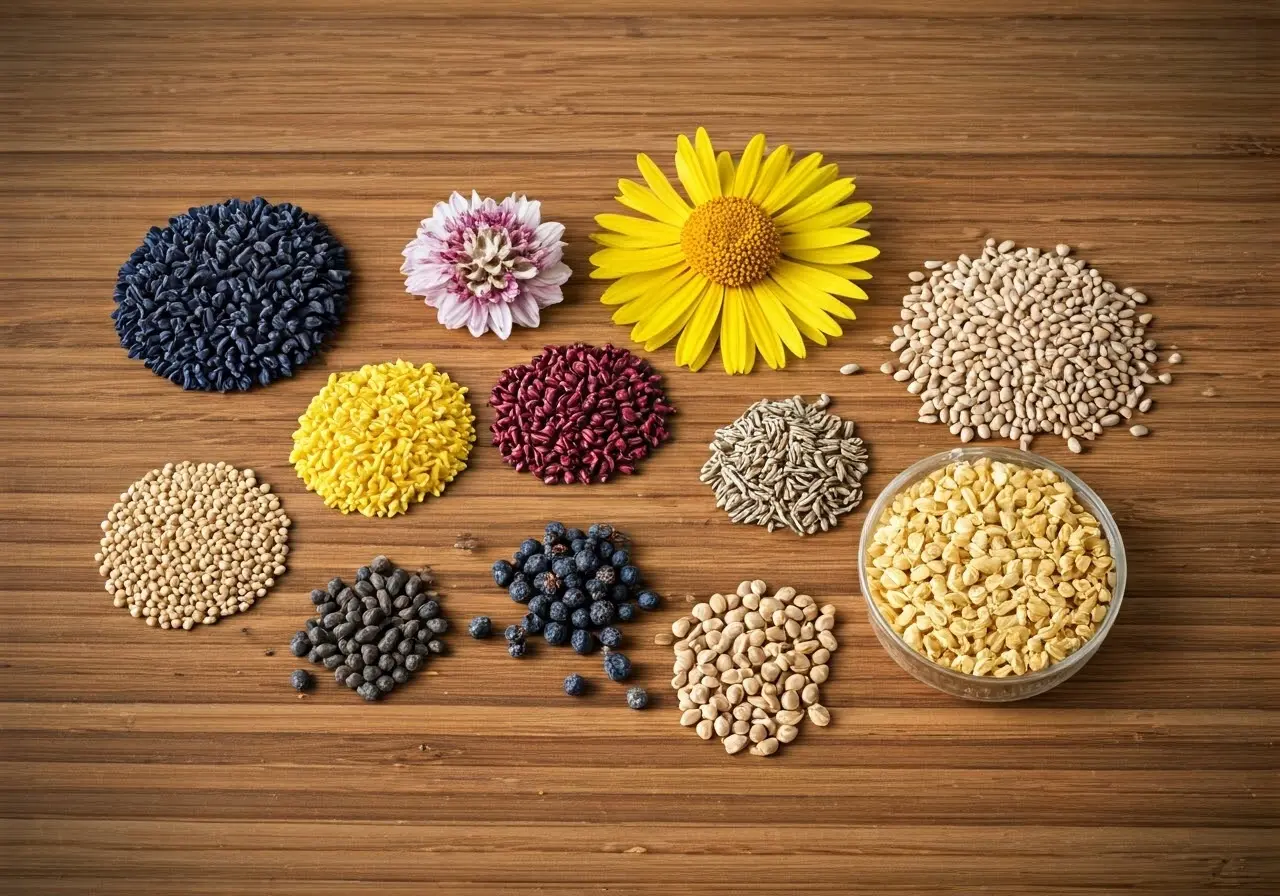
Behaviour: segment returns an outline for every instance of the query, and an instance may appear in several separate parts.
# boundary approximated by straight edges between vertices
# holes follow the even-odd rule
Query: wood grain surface
[[[1274,222],[1280,217],[1280,22],[1275,4],[1129,0],[688,2],[324,1],[305,6],[240,0],[121,2],[9,0],[0,12],[0,883],[4,894],[629,893],[975,894],[1275,892],[1280,885],[1280,551],[1277,544],[1280,292]],[[1158,339],[1187,359],[1157,396],[1147,440],[1112,431],[1077,458],[1051,438],[1035,447],[1083,475],[1115,512],[1130,555],[1129,591],[1110,639],[1078,677],[1030,703],[989,708],[950,700],[905,676],[873,640],[857,586],[855,546],[863,514],[811,540],[730,525],[696,478],[711,434],[759,397],[826,392],[871,445],[870,495],[916,458],[955,444],[943,428],[915,424],[915,401],[878,372],[911,269],[978,248],[986,234],[1038,246],[1069,242],[1114,281],[1149,293]],[[500,370],[557,341],[629,344],[587,278],[591,223],[644,150],[669,169],[675,135],[702,123],[727,149],[758,131],[839,162],[874,206],[871,298],[842,339],[781,371],[735,378],[676,369],[669,349],[651,355],[677,407],[673,440],[632,476],[598,487],[549,488],[506,467],[488,442],[486,397]],[[455,629],[451,653],[382,704],[367,706],[326,679],[304,700],[289,690],[288,640],[309,612],[308,590],[380,553],[436,569],[455,625],[480,612],[514,619],[513,605],[488,582],[487,566],[549,520],[611,520],[633,535],[639,560],[669,601],[626,631],[631,654],[657,705],[635,714],[590,662],[547,649],[523,664]],[[184,393],[125,357],[109,321],[114,273],[148,229],[193,205],[259,194],[318,213],[347,244],[356,275],[351,312],[332,349],[293,379],[243,395]],[[110,605],[92,561],[100,521],[121,489],[152,467],[187,458],[251,466],[276,488],[295,522],[289,573],[252,612],[192,633],[153,631]],[[835,718],[768,760],[726,754],[678,727],[664,649],[651,639],[698,596],[758,576],[837,604],[841,645],[823,695]],[[470,469],[441,497],[391,521],[339,516],[302,488],[287,461],[295,419],[330,372],[395,358],[435,362],[472,389],[482,434]],[[494,195],[526,191],[566,226],[573,279],[541,329],[501,341],[445,331],[402,287],[399,252],[436,200],[470,188]],[[594,695],[570,707],[559,680],[577,669],[597,680]],[[835,371],[850,360],[871,372],[845,379]],[[467,532],[480,542],[472,553],[453,546]]]

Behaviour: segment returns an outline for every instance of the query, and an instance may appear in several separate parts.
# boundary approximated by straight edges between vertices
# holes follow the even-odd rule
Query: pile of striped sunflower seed
[[[699,479],[713,487],[718,507],[724,508],[733,522],[764,526],[770,531],[783,525],[802,537],[832,528],[840,516],[856,508],[862,497],[861,479],[868,469],[866,448],[854,434],[855,424],[826,411],[830,398],[823,394],[811,405],[798,396],[783,400],[760,400],[733,423],[717,431]]]
[[[1139,310],[1148,298],[1131,287],[1119,289],[1062,243],[1051,252],[988,239],[978,258],[961,255],[953,262],[926,261],[927,272],[914,272],[890,349],[900,355],[899,364],[887,363],[881,367],[921,400],[919,422],[944,424],[964,442],[1000,437],[1017,441],[1025,451],[1037,434],[1054,434],[1064,439],[1075,454],[1104,430],[1124,422],[1136,438],[1149,434],[1148,427],[1130,421],[1134,414],[1151,410],[1150,385],[1171,383],[1171,372],[1156,373],[1157,343],[1145,335],[1153,315]],[[1176,352],[1166,359],[1173,365],[1181,361]]]

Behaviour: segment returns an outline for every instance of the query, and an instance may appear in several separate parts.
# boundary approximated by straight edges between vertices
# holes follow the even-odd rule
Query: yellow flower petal
[[[806,327],[813,331],[819,331],[834,336],[840,336],[843,332],[838,323],[823,311],[804,299],[790,292],[786,286],[771,275],[769,285],[777,294],[779,299],[795,319],[797,326],[807,337],[814,338],[806,331]],[[823,340],[819,343],[825,345],[827,341]]]
[[[717,157],[717,166],[719,182],[722,195],[727,195],[731,189],[735,178],[735,170],[731,155],[728,151],[721,151]]]
[[[828,291],[815,285],[812,280],[806,280],[804,276],[798,276],[791,269],[780,271],[775,268],[774,275],[787,289],[792,295],[818,309],[835,317],[854,320],[855,314],[847,305],[830,295]],[[843,281],[845,286],[856,290],[865,299],[865,293],[859,288]],[[824,272],[816,272],[824,276]],[[805,266],[795,266],[800,268]]]
[[[776,330],[769,323],[758,303],[754,291],[748,288],[741,291],[741,296],[750,337],[759,351],[761,357],[770,368],[777,369],[785,366],[786,357],[782,342]]]
[[[677,139],[677,151],[675,157],[677,175],[687,194],[695,207],[704,203],[712,197],[711,187],[706,181],[695,150],[686,136],[682,134]]]
[[[714,350],[716,345],[716,340],[713,338],[709,338],[705,342],[696,355],[691,360],[687,367],[694,372],[701,370],[705,366]]]
[[[633,340],[641,343],[645,342],[667,327],[688,309],[694,306],[701,295],[704,285],[702,278],[691,277],[678,288],[672,292],[660,303],[649,312],[644,320],[638,323],[632,335]]]
[[[822,248],[847,244],[864,238],[869,235],[869,231],[853,228],[829,228],[827,229],[784,234],[780,239],[780,248],[784,251]]]
[[[757,134],[748,143],[743,152],[736,171],[733,185],[726,193],[733,196],[742,197],[749,196],[759,171],[766,141],[764,134]]]
[[[681,228],[652,220],[623,215],[606,213],[595,216],[596,222],[603,228],[625,235],[650,239],[654,245],[662,245],[679,242]]]
[[[644,152],[637,155],[637,165],[646,183],[658,199],[675,213],[683,221],[691,211],[690,207],[676,191],[660,168]]]
[[[651,289],[615,310],[611,320],[618,324],[636,324],[654,313],[672,296],[684,288],[691,279],[699,278],[691,270],[686,273]]]
[[[722,194],[715,153],[713,146],[705,128],[700,127],[696,129],[694,145],[695,154],[702,173],[703,181],[708,187],[713,198]]]
[[[720,345],[723,366],[728,374],[748,372],[754,361],[755,349],[754,343],[748,337],[746,321],[740,288],[726,286],[721,324]]]
[[[700,368],[701,364],[694,366],[695,359],[701,357],[704,365],[716,341],[713,335],[713,329],[720,315],[724,291],[723,287],[709,283],[708,287],[703,294],[696,311],[678,341],[676,351],[676,364],[682,366],[687,366],[694,370]]]
[[[854,281],[872,279],[872,275],[863,269],[852,265],[832,265],[808,263],[808,266],[823,271],[844,279]]]
[[[616,197],[618,202],[632,209],[671,226],[680,227],[683,223],[683,218],[659,200],[650,189],[627,179],[620,179],[618,185],[621,196]]]
[[[880,253],[876,247],[862,244],[850,244],[823,248],[801,249],[792,250],[785,253],[790,257],[798,260],[829,265],[853,264],[877,257]]]
[[[791,207],[775,217],[775,226],[783,228],[838,205],[855,192],[854,178],[841,178],[805,195]]]
[[[767,320],[779,337],[782,343],[794,354],[800,358],[806,357],[806,349],[803,338],[792,317],[773,290],[766,281],[760,281],[749,288]]]
[[[870,203],[858,202],[825,211],[786,227],[780,228],[784,233],[795,232],[801,232],[846,226],[859,220],[871,211]]]
[[[655,270],[673,265],[684,260],[683,251],[677,246],[642,249],[619,249],[607,248],[596,252],[589,259],[596,268],[592,273],[592,277],[598,279],[613,279],[619,276]]]
[[[633,250],[651,248],[656,248],[677,243],[678,239],[670,242],[662,241],[655,241],[647,238],[607,232],[591,234],[590,239],[594,242],[602,246],[613,248]]]
[[[770,193],[783,177],[791,163],[792,155],[790,147],[784,144],[776,148],[767,158],[764,163],[748,198],[760,205],[766,196]]]
[[[774,277],[785,276],[804,283],[820,291],[850,298],[866,298],[865,292],[853,284],[819,269],[813,268],[781,257],[776,263],[773,272]]]
[[[649,290],[654,289],[688,269],[683,263],[656,270],[624,276],[609,285],[601,297],[601,303],[608,305],[624,304]]]
[[[821,165],[822,157],[820,153],[811,153],[795,165],[784,175],[760,204],[771,214],[776,214],[788,205],[809,178],[813,177]]]
[[[670,325],[644,342],[644,350],[652,352],[665,345],[678,334],[683,332],[698,307],[697,302],[690,304],[684,313]]]

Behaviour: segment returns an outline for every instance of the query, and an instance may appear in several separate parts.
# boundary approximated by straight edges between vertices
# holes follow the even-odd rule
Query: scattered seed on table
[[[1130,433],[1135,437],[1143,437],[1149,434],[1150,430],[1144,425],[1139,424],[1130,427]]]
[[[491,393],[493,442],[507,462],[518,471],[528,472],[549,484],[605,482],[616,473],[633,474],[638,463],[669,437],[665,419],[673,412],[661,384],[661,377],[647,362],[624,349],[608,345],[598,347],[578,344],[547,347],[527,364],[504,369]]]
[[[302,669],[298,669],[293,672],[291,676],[291,685],[295,690],[304,691],[309,689],[314,686],[314,679],[309,671]]]
[[[581,674],[574,673],[569,675],[564,679],[563,686],[564,692],[570,696],[580,696],[585,693],[587,683],[585,678]]]
[[[1180,352],[1174,351],[1168,356],[1168,364],[1175,365],[1182,363],[1183,357]]]
[[[881,367],[921,400],[919,420],[944,424],[963,441],[999,437],[1016,441],[1026,450],[1038,434],[1054,434],[1082,446],[1102,432],[1104,417],[1133,412],[1152,383],[1164,381],[1151,372],[1158,361],[1157,343],[1145,335],[1150,315],[1135,310],[1147,297],[1132,289],[1119,290],[1062,244],[1052,254],[989,239],[977,259],[964,255],[935,269],[927,281],[915,283],[903,300],[902,322],[894,327],[890,350],[899,354],[900,368],[888,363]]]
[[[624,681],[630,677],[632,668],[629,659],[623,654],[616,651],[611,651],[605,654],[603,664],[604,670],[609,678],[616,682]]]
[[[626,700],[629,707],[634,710],[643,710],[648,704],[648,695],[646,690],[641,687],[630,687],[626,693]]]
[[[290,521],[268,484],[259,482],[252,469],[241,470],[224,463],[182,463],[152,470],[122,493],[101,526],[103,533],[95,560],[114,604],[153,627],[190,629],[199,624],[209,624],[252,607],[285,571]]]
[[[862,497],[861,478],[867,471],[867,453],[861,439],[854,436],[855,424],[826,412],[830,397],[823,395],[810,405],[799,396],[779,401],[762,400],[754,404],[733,423],[718,430],[710,447],[710,456],[702,468],[700,478],[714,490],[717,506],[726,510],[732,522],[765,526],[770,532],[782,525],[803,536],[830,529],[841,516],[857,507]]]
[[[840,373],[843,375],[850,375],[858,373],[861,371],[861,367],[856,362],[843,365],[840,369]]]
[[[153,227],[118,273],[112,317],[122,346],[154,372],[187,389],[225,392],[248,389],[292,374],[311,359],[339,325],[346,308],[349,275],[343,246],[317,218],[289,203],[274,205],[259,197],[247,202],[237,199],[191,209],[170,219],[166,228]]]
[[[472,619],[468,627],[469,633],[472,638],[479,639],[485,639],[490,637],[492,633],[492,624],[491,619],[487,616],[477,616]]]

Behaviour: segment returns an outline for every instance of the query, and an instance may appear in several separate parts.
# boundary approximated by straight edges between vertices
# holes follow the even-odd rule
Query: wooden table
[[[1139,0],[953,3],[837,0],[522,4],[509,0],[278,5],[238,0],[133,3],[9,0],[0,16],[0,279],[1,395],[0,887],[7,893],[803,893],[1273,892],[1280,883],[1280,728],[1277,337],[1279,332],[1277,9],[1266,4]],[[814,539],[731,526],[696,478],[711,434],[759,397],[826,392],[872,446],[871,495],[915,458],[956,444],[943,428],[915,424],[915,402],[878,372],[911,269],[978,248],[987,234],[1038,246],[1069,242],[1117,282],[1147,291],[1161,344],[1186,356],[1141,441],[1112,431],[1078,458],[1048,437],[1035,447],[1081,473],[1114,509],[1129,549],[1130,585],[1116,629],[1089,667],[1055,692],[1021,705],[986,707],[950,700],[901,673],[872,638],[856,583],[855,544],[863,514]],[[507,468],[482,436],[469,471],[440,498],[392,521],[339,516],[302,488],[287,461],[295,419],[330,372],[399,357],[436,363],[472,389],[482,433],[492,419],[483,401],[499,372],[551,342],[627,343],[587,277],[593,213],[612,210],[614,186],[644,150],[670,169],[675,135],[701,125],[735,151],[757,130],[838,161],[874,206],[871,298],[843,339],[784,370],[737,377],[676,369],[670,349],[652,355],[679,410],[673,439],[634,476],[591,488],[551,488]],[[109,321],[114,273],[148,229],[192,205],[261,194],[320,214],[348,245],[357,277],[349,319],[331,350],[294,379],[243,395],[184,393],[125,357]],[[92,561],[100,521],[120,491],[150,468],[181,458],[251,466],[276,487],[295,523],[289,574],[253,612],[192,633],[153,631],[110,605]],[[678,727],[659,633],[699,595],[757,576],[801,588],[839,606],[841,646],[824,696],[835,718],[770,759],[732,757]],[[667,607],[628,629],[630,651],[657,706],[635,714],[612,686],[571,707],[560,678],[598,667],[565,651],[520,663],[462,633],[472,614],[513,617],[513,605],[488,582],[488,565],[550,519],[614,522],[629,532]],[[399,251],[436,200],[472,187],[493,196],[526,191],[567,227],[574,278],[543,328],[500,341],[445,330],[402,288]],[[405,564],[431,563],[447,593],[454,652],[382,705],[365,705],[328,681],[303,700],[290,691],[288,641],[308,613],[307,590],[383,551]],[[845,379],[835,371],[850,360],[869,372]]]

